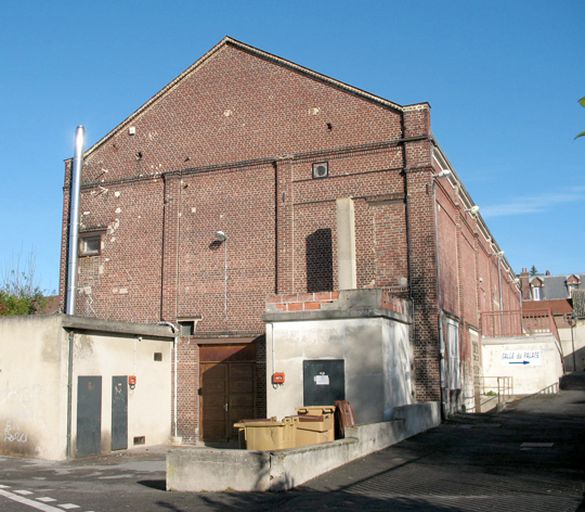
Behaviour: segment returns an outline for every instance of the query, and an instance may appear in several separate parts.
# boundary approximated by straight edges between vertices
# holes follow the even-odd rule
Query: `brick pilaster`
[[[276,274],[275,293],[280,293],[291,292],[293,288],[294,265],[293,228],[294,203],[292,181],[292,159],[283,159],[275,162],[276,172],[276,192],[275,196],[276,210],[276,221],[275,225],[276,233]]]
[[[171,177],[164,175],[164,205],[162,247],[162,260],[161,301],[161,319],[173,322],[176,321],[177,313],[178,241],[179,236],[178,227],[180,180],[176,175]]]

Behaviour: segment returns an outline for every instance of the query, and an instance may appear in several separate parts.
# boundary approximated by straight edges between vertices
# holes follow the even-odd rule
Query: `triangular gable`
[[[569,285],[573,284],[578,285],[581,283],[581,280],[579,276],[575,274],[572,274],[568,276],[567,275],[566,282]]]
[[[112,130],[93,145],[83,155],[88,156],[109,139],[129,124],[149,107],[167,94],[189,75],[202,66],[214,55],[226,45],[231,45],[246,52],[293,70],[342,90],[390,109],[401,112],[424,109],[430,106],[426,102],[403,106],[357,88],[312,70],[234,39],[227,36],[168,84]]]

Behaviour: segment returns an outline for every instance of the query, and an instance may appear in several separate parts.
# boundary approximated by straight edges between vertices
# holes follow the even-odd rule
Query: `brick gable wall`
[[[405,297],[411,294],[415,307],[413,337],[416,365],[417,396],[421,400],[440,400],[438,326],[439,310],[436,220],[432,173],[429,108],[422,107],[401,113],[227,44],[131,121],[137,132],[131,136],[123,125],[85,158],[80,212],[85,228],[105,227],[101,254],[80,259],[77,313],[109,319],[144,322],[199,317],[198,333],[213,335],[260,335],[265,328],[261,318],[269,294],[315,292],[337,288],[335,199],[354,197],[358,287],[378,286]],[[198,347],[192,339],[180,348],[179,420],[183,435],[191,440],[198,421]],[[458,297],[472,294],[469,283],[459,290],[462,272],[452,257],[457,245],[442,244],[441,275],[453,274],[442,282],[455,314],[461,314]],[[61,291],[64,296],[70,165],[66,163]],[[328,161],[329,178],[312,179],[312,163]],[[263,376],[263,347],[258,345],[258,376]],[[214,232],[223,230],[229,238],[221,244],[214,243]],[[465,267],[473,257],[469,249],[460,249]],[[484,286],[490,286],[494,276],[490,273]],[[266,385],[262,377],[258,382],[259,389]],[[227,251],[227,301],[225,265]]]

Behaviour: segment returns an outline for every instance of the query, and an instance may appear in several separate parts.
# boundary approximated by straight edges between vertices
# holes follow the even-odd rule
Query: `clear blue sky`
[[[399,103],[431,102],[434,132],[516,271],[528,265],[558,273],[585,272],[585,240],[582,229],[585,218],[585,139],[574,141],[574,136],[585,128],[585,111],[576,101],[585,94],[585,2],[579,1],[347,1],[125,1],[7,1],[0,12],[0,148],[2,237],[0,243],[0,273],[7,271],[18,257],[35,253],[39,285],[48,292],[57,290],[64,159],[72,155],[75,126],[85,124],[90,143],[95,142],[220,40],[225,34]]]

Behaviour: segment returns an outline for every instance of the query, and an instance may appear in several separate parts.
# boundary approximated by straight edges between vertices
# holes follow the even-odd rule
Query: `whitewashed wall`
[[[112,376],[136,375],[138,381],[134,390],[128,389],[128,447],[132,448],[134,437],[145,437],[145,446],[169,442],[171,433],[172,335],[158,336],[138,335],[142,331],[158,330],[164,334],[165,328],[127,324],[113,324],[91,319],[79,319],[84,328],[76,330],[70,326],[77,321],[60,315],[50,317],[32,316],[0,319],[0,453],[30,456],[54,460],[64,459],[67,455],[67,420],[69,331],[74,333],[72,366],[71,453],[75,457],[77,386],[77,376],[102,376],[101,452],[110,452]],[[108,328],[121,327],[123,332],[116,334],[99,331],[102,326]],[[154,361],[154,352],[162,352],[162,361]],[[93,324],[96,330],[87,330]]]
[[[513,394],[520,395],[537,393],[557,383],[562,375],[561,359],[557,345],[552,335],[544,334],[522,337],[490,339],[482,341],[483,377],[509,376],[513,378]],[[492,378],[485,382],[495,382]]]
[[[334,319],[276,322],[267,324],[267,415],[281,417],[294,414],[296,408],[303,405],[303,361],[310,359],[343,359],[345,363],[345,397],[352,404],[358,424],[372,423],[391,419],[394,407],[412,403],[413,379],[411,372],[412,355],[408,335],[408,325],[394,320],[379,318]],[[285,372],[287,381],[283,385],[271,386],[272,371]]]

